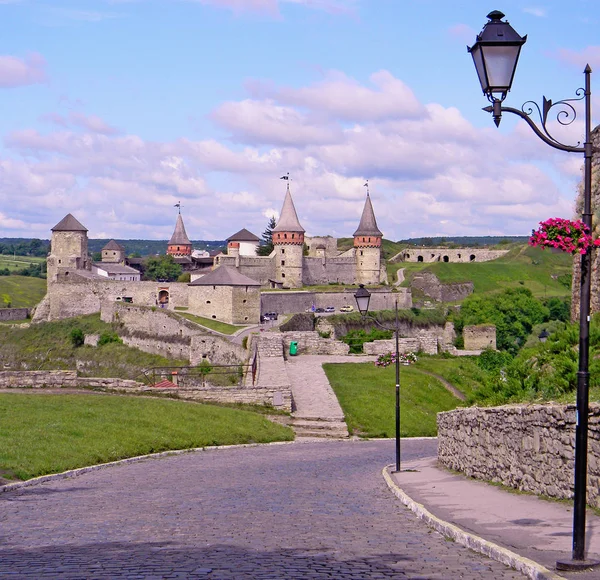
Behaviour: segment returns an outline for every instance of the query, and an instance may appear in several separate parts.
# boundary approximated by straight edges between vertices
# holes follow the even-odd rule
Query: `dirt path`
[[[462,401],[466,401],[466,395],[461,391],[442,377],[432,372],[421,369],[415,369],[438,380],[439,380],[446,389],[456,397]]]

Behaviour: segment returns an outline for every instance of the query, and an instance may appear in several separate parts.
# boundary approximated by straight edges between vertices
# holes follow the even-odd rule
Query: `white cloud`
[[[36,53],[32,53],[23,59],[12,56],[0,56],[0,88],[10,88],[46,82],[47,78],[45,70],[46,62],[42,55]]]

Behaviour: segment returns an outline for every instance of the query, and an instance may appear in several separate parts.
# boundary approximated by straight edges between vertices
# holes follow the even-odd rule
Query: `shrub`
[[[73,328],[70,334],[70,340],[72,344],[75,348],[82,346],[84,342],[85,337],[83,331],[79,328]]]
[[[331,334],[331,331],[319,331],[318,333],[320,337],[326,339],[330,338]]]
[[[98,346],[100,346],[111,343],[117,343],[122,344],[123,342],[121,338],[115,332],[107,331],[101,334],[98,341]]]
[[[246,349],[248,348],[248,336],[244,336],[241,343],[243,348]]]

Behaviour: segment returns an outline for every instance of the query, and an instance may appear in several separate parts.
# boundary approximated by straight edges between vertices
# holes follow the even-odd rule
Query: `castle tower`
[[[192,244],[187,235],[180,211],[179,211],[174,232],[168,243],[167,254],[174,257],[191,256],[192,252]]]
[[[304,231],[299,222],[290,191],[288,183],[285,197],[279,220],[273,231],[272,238],[275,251],[275,271],[276,281],[287,287],[296,288],[302,287]]]
[[[88,238],[87,234],[88,230],[73,216],[69,213],[55,226],[52,229],[51,250],[47,260],[47,271],[48,285],[56,281],[59,273],[71,270],[91,270],[91,262],[88,252]]]
[[[380,282],[382,233],[378,228],[369,193],[367,189],[367,195],[360,222],[358,227],[354,234],[354,242],[356,265],[356,283],[361,284],[379,284]]]
[[[107,263],[116,263],[124,265],[125,263],[125,248],[119,244],[115,240],[111,240],[101,249],[102,262]]]

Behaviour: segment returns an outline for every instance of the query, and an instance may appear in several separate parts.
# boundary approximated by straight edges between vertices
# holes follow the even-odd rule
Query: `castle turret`
[[[358,229],[353,233],[356,262],[356,283],[361,284],[379,284],[380,282],[382,233],[378,228],[369,193],[367,190],[367,195]]]
[[[181,214],[179,212],[174,232],[168,243],[167,254],[171,255],[174,257],[191,256],[192,252],[192,244],[187,235]]]
[[[279,220],[272,233],[272,239],[275,251],[275,265],[276,281],[287,287],[296,288],[302,287],[304,230],[300,224],[292,199],[288,182],[285,198]]]
[[[107,263],[116,263],[124,265],[125,263],[125,248],[114,240],[110,240],[101,250],[102,262]]]
[[[91,262],[88,252],[88,242],[87,229],[73,216],[69,213],[55,226],[52,229],[51,249],[47,261],[47,272],[48,284],[55,282],[59,273],[71,270],[91,270]]]

